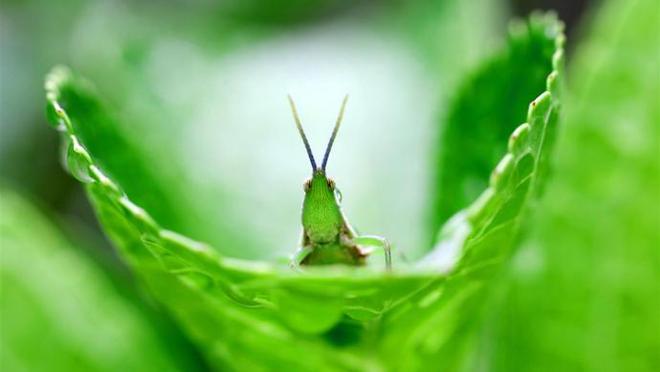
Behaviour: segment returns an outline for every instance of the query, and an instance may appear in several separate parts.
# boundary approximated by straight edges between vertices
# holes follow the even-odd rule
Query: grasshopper
[[[344,97],[333,131],[327,145],[321,167],[317,167],[310,145],[305,134],[293,99],[288,96],[294,120],[305,147],[312,169],[312,176],[304,184],[305,195],[302,208],[302,223],[303,229],[300,247],[294,254],[291,260],[291,266],[295,268],[301,265],[320,265],[341,264],[359,266],[365,265],[367,256],[372,252],[366,248],[383,248],[385,256],[385,264],[387,271],[391,270],[391,248],[389,243],[385,238],[369,235],[358,235],[349,223],[340,208],[341,194],[336,187],[335,182],[326,176],[326,167],[331,149],[338,132],[343,116],[348,97]]]

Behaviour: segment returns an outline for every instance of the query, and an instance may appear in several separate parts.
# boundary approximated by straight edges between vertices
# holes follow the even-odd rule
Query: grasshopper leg
[[[391,250],[391,246],[388,240],[382,237],[371,235],[362,235],[351,238],[355,244],[367,246],[382,248],[384,250],[385,258],[386,270],[391,272],[392,265]]]
[[[297,249],[295,253],[292,255],[289,266],[293,269],[298,269],[301,265],[302,261],[311,253],[312,249],[311,247],[307,246],[301,246],[301,247]]]

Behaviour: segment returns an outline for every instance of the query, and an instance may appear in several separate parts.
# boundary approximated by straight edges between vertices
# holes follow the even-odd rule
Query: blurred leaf
[[[572,70],[571,94],[566,106],[566,131],[558,138],[556,177],[549,185],[532,236],[516,258],[504,282],[504,296],[497,306],[491,305],[492,317],[489,329],[484,335],[482,370],[527,371],[531,365],[535,371],[657,371],[660,364],[660,287],[660,165],[660,81],[658,56],[660,12],[656,1],[607,1],[599,10],[587,38],[578,46]]]
[[[107,276],[88,259],[82,256],[40,212],[14,193],[6,190],[0,190],[0,246],[3,250],[0,264],[1,304],[0,360],[5,371],[155,371],[194,370],[194,366],[184,362],[184,352],[172,353],[161,333],[153,329],[154,324],[134,304],[122,297]]]
[[[561,62],[561,27],[553,17],[534,17],[529,24],[529,30],[544,29],[557,48],[554,70],[548,78],[548,90],[531,103],[527,124],[517,130],[510,141],[508,153],[493,172],[490,186],[472,206],[457,215],[445,231],[440,246],[462,254],[461,260],[448,266],[439,265],[431,256],[426,267],[411,268],[401,267],[388,276],[372,268],[311,268],[302,273],[294,272],[285,266],[231,259],[220,255],[218,251],[161,227],[148,211],[132,201],[132,194],[104,172],[111,162],[102,162],[85,141],[86,127],[105,127],[113,124],[97,122],[106,119],[106,115],[89,115],[87,106],[99,108],[96,95],[91,89],[79,89],[83,82],[65,69],[55,69],[46,80],[49,120],[61,130],[66,141],[66,163],[70,171],[84,183],[104,228],[119,248],[122,255],[149,286],[157,298],[168,306],[216,368],[257,369],[267,366],[274,369],[309,370],[323,366],[330,370],[363,370],[382,367],[424,369],[437,365],[438,359],[448,366],[463,358],[458,342],[448,342],[456,331],[471,322],[483,298],[483,285],[507,255],[530,190],[540,181],[535,172],[542,158],[547,130],[554,130],[557,105],[558,66]]]
[[[438,163],[435,182],[431,229],[434,236],[440,226],[451,216],[474,200],[488,184],[488,175],[506,149],[505,138],[521,123],[525,121],[525,113],[520,109],[544,89],[548,72],[552,67],[552,57],[555,50],[555,26],[541,23],[533,24],[531,28],[522,22],[512,23],[507,47],[463,82],[451,104],[443,126],[440,141],[436,147]]]
[[[396,9],[401,15],[393,18],[395,22],[402,22],[402,29],[419,51],[429,65],[429,72],[439,83],[444,97],[453,93],[456,83],[463,78],[465,72],[470,71],[502,41],[502,36],[499,31],[506,26],[507,10],[502,1],[497,0],[465,1],[456,0],[446,1],[416,1],[402,2],[402,9]],[[391,27],[393,19],[389,18],[384,21],[386,27]]]

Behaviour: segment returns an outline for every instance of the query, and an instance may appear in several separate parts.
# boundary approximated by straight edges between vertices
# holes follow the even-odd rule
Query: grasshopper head
[[[335,241],[337,238],[343,223],[343,219],[338,202],[335,195],[335,186],[334,181],[328,179],[322,170],[316,170],[313,175],[305,184],[305,197],[303,203],[302,220],[303,226],[308,238],[314,243],[318,243],[323,244]]]
[[[338,131],[343,115],[348,96],[344,98],[337,120],[326,149],[321,167],[317,167],[311,148],[305,134],[292,98],[288,96],[296,125],[305,146],[313,171],[313,175],[305,184],[305,196],[303,204],[302,222],[306,235],[312,243],[323,244],[337,241],[344,220],[335,194],[335,182],[326,177],[326,167],[330,152]]]

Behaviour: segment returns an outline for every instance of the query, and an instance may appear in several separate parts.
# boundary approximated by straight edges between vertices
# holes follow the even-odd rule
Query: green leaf
[[[48,85],[57,86],[59,98],[57,102],[49,99],[47,114],[49,121],[62,134],[63,160],[67,170],[77,179],[82,182],[92,182],[89,167],[94,163],[103,168],[107,175],[121,184],[136,202],[149,209],[151,214],[165,226],[172,228],[182,229],[183,211],[177,207],[177,197],[166,192],[167,188],[162,185],[168,183],[162,172],[158,172],[152,168],[134,140],[125,136],[118,128],[117,119],[98,98],[90,84],[80,79],[67,84],[57,79],[74,78],[64,72],[51,74]],[[59,119],[65,110],[68,118],[64,121]],[[81,125],[90,121],[95,125]],[[69,110],[73,106],[76,110]],[[47,87],[48,91],[53,87]]]
[[[0,241],[2,255],[0,262],[0,280],[1,288],[0,313],[2,328],[0,335],[0,357],[4,371],[110,371],[125,370],[156,371],[185,369],[194,371],[194,365],[186,362],[182,351],[172,353],[173,346],[163,339],[164,334],[154,329],[155,322],[148,319],[145,312],[121,294],[104,272],[71,245],[51,222],[25,200],[12,192],[1,188],[0,193]]]
[[[554,46],[554,53],[545,55],[552,71],[546,78],[546,91],[530,102],[526,122],[517,127],[509,137],[506,155],[500,159],[490,176],[487,189],[469,206],[455,214],[440,230],[435,248],[418,263],[419,268],[447,271],[449,275],[440,284],[430,285],[408,301],[419,305],[416,311],[403,314],[394,313],[395,321],[390,326],[393,337],[387,341],[393,351],[402,347],[396,344],[402,339],[409,341],[408,359],[399,360],[402,366],[416,366],[419,360],[433,360],[434,365],[443,370],[457,368],[466,361],[463,357],[469,349],[474,327],[479,325],[481,306],[493,277],[508,260],[516,244],[525,213],[545,181],[548,154],[552,147],[552,140],[557,129],[560,105],[559,96],[563,59],[563,43],[562,24],[551,14],[544,15],[534,14],[527,23],[516,25],[523,28],[511,42],[514,49],[518,47],[517,40],[533,40],[542,45],[550,41]],[[474,79],[484,83],[484,89],[490,88],[482,74],[477,74]],[[500,96],[501,104],[506,105],[505,97]],[[462,106],[463,100],[458,98],[458,106]]]
[[[92,182],[94,177],[90,173],[103,169],[103,174],[119,184],[135,203],[148,210],[150,215],[158,221],[160,226],[191,236],[207,236],[208,225],[199,222],[202,217],[198,215],[198,209],[183,207],[191,204],[190,198],[195,196],[181,189],[181,183],[173,181],[182,176],[176,165],[164,167],[167,162],[153,159],[153,154],[134,138],[128,136],[120,124],[120,117],[113,111],[108,109],[107,104],[100,98],[92,84],[71,74],[64,68],[55,68],[48,81],[46,89],[53,93],[57,91],[57,101],[50,99],[46,109],[50,123],[61,133],[62,152],[65,168],[77,179],[82,182]],[[250,245],[249,234],[236,233],[225,224],[215,224],[215,231],[237,246]],[[169,164],[175,164],[176,160],[171,160]],[[95,125],[83,125],[91,122]],[[91,171],[90,165],[95,165]],[[62,116],[65,111],[68,115]]]
[[[88,108],[78,106],[85,103],[100,108],[95,92],[79,88],[85,83],[64,68],[55,69],[46,80],[50,120],[64,132],[69,167],[83,181],[103,227],[118,247],[122,256],[148,285],[156,297],[166,305],[217,368],[256,369],[265,367],[308,370],[322,366],[330,370],[362,370],[398,366],[422,369],[437,365],[439,358],[448,365],[461,358],[462,353],[456,353],[458,343],[448,342],[455,331],[470,322],[482,299],[486,281],[507,257],[529,194],[540,181],[537,172],[548,147],[545,140],[556,123],[557,93],[563,38],[559,23],[552,17],[539,17],[530,20],[525,29],[532,33],[541,28],[555,47],[553,64],[548,64],[548,90],[533,101],[528,113],[529,123],[517,130],[509,143],[509,151],[492,174],[490,186],[474,204],[451,220],[439,244],[461,254],[461,259],[445,267],[431,257],[420,267],[399,266],[391,275],[371,268],[314,268],[298,274],[285,266],[228,258],[206,245],[164,228],[148,209],[133,200],[132,194],[106,172],[106,166],[86,143],[78,128],[113,125],[99,122],[105,115],[84,115]],[[468,229],[467,235],[456,235],[457,229]]]
[[[522,108],[545,89],[548,71],[552,69],[552,57],[555,51],[555,30],[548,29],[556,26],[537,22],[530,27],[522,21],[512,23],[507,47],[484,64],[468,78],[464,80],[451,104],[443,125],[439,143],[436,147],[438,163],[431,214],[431,229],[433,236],[446,220],[474,200],[488,185],[490,172],[506,150],[506,139],[512,131],[527,119]]]
[[[660,168],[658,164],[660,144],[660,82],[658,72],[658,55],[660,14],[657,1],[606,1],[598,12],[586,39],[577,46],[566,110],[566,130],[557,142],[556,177],[549,183],[532,235],[513,263],[503,284],[504,295],[497,304],[491,304],[493,315],[488,333],[484,335],[484,370],[527,371],[531,365],[537,371],[656,371],[660,363],[660,300],[657,293],[660,280]]]

